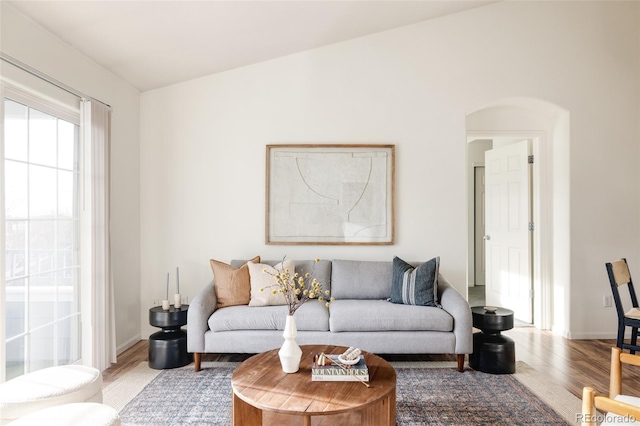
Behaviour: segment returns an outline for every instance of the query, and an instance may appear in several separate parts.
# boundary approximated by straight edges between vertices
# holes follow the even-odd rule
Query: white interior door
[[[500,306],[513,310],[517,319],[531,323],[532,319],[531,234],[529,227],[531,213],[529,150],[529,141],[525,140],[485,152],[486,230],[485,242],[486,246],[486,305],[491,306]]]

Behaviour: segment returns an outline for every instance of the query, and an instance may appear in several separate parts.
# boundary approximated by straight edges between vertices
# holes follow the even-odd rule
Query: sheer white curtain
[[[90,228],[84,234],[83,242],[86,249],[83,253],[90,253],[90,263],[85,262],[89,269],[82,277],[91,281],[90,292],[84,291],[83,303],[89,306],[89,315],[83,319],[83,362],[103,371],[116,361],[115,322],[115,307],[110,258],[110,216],[109,212],[110,176],[110,128],[111,112],[109,107],[99,102],[86,100],[82,104],[82,115],[84,134],[84,202],[85,218]]]

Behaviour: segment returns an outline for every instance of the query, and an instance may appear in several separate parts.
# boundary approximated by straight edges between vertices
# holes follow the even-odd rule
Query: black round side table
[[[149,367],[156,369],[164,369],[180,367],[189,364],[192,360],[192,354],[187,352],[187,333],[180,328],[187,323],[187,317],[188,305],[182,305],[179,309],[172,305],[169,310],[164,310],[160,305],[149,309],[149,322],[151,326],[163,328],[162,330],[152,334],[149,338],[149,350],[148,348]]]
[[[469,363],[470,367],[478,371],[494,374],[510,374],[515,373],[515,343],[510,337],[502,335],[500,332],[512,329],[514,324],[514,314],[512,310],[503,308],[499,308],[494,312],[488,312],[482,307],[479,306],[471,308],[473,320],[473,326],[482,331],[473,334],[473,352],[469,357]]]

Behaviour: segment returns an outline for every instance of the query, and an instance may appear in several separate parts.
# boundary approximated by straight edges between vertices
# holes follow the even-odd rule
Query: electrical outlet
[[[612,296],[610,295],[604,295],[603,298],[603,306],[606,307],[611,307],[612,305]]]
[[[155,306],[159,306],[160,304],[160,300],[158,299],[153,299],[152,303],[154,307]]]

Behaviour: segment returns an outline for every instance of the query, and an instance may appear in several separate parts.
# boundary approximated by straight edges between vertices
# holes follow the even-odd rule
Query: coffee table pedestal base
[[[234,393],[232,413],[234,426],[254,426],[261,425],[284,426],[345,426],[360,425],[383,426],[392,426],[396,424],[395,392],[374,404],[358,411],[327,415],[301,415],[277,413],[269,411],[264,411],[245,402]]]

